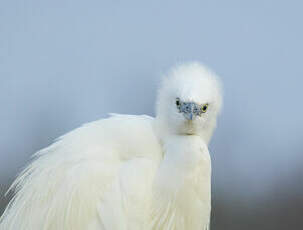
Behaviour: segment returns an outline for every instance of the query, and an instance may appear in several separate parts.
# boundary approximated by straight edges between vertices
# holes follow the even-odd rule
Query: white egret
[[[211,209],[211,163],[207,146],[216,125],[216,119],[221,107],[221,86],[215,74],[199,63],[193,62],[174,67],[164,78],[158,94],[156,106],[156,117],[128,115],[113,115],[109,118],[89,123],[64,135],[51,145],[35,154],[33,160],[18,177],[12,185],[15,194],[1,218],[0,230],[201,230],[208,229]]]

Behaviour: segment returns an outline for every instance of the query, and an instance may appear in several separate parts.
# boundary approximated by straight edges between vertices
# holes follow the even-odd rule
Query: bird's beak
[[[183,110],[183,115],[187,120],[192,121],[196,116],[195,112],[196,108],[196,104],[194,103],[186,103],[186,108],[184,112]]]
[[[183,114],[186,119],[191,121],[195,118],[195,114],[192,112],[188,112],[190,113],[183,113]]]

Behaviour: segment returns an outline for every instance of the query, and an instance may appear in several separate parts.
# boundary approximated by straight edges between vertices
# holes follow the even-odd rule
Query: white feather
[[[61,137],[53,144],[35,154],[32,163],[21,173],[12,186],[15,195],[1,218],[0,225],[0,230],[83,230],[183,230],[187,229],[196,230],[206,229],[209,225],[210,213],[210,182],[211,166],[207,145],[216,123],[216,118],[221,106],[220,86],[214,74],[198,63],[191,63],[177,67],[168,74],[161,87],[157,103],[157,117],[122,115],[114,115],[109,118],[89,123]],[[176,111],[175,104],[175,97],[200,103],[210,103],[209,111],[189,125],[185,121],[183,116]],[[191,129],[192,135],[186,135],[187,129]]]

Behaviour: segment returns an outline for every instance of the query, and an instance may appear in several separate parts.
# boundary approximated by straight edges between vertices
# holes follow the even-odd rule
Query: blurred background
[[[302,1],[276,1],[257,0],[253,1],[175,0],[132,1],[112,0],[50,0],[46,1],[24,0],[1,0],[0,5],[0,205],[0,215],[10,198],[3,195],[17,174],[28,162],[31,154],[48,145],[57,137],[87,122],[106,117],[108,112],[154,115],[154,104],[157,86],[162,74],[171,66],[179,62],[197,60],[206,64],[221,76],[224,86],[224,108],[216,131],[210,146],[213,163],[213,207],[212,230],[268,230],[303,229],[303,128],[302,90],[303,80],[303,26]]]

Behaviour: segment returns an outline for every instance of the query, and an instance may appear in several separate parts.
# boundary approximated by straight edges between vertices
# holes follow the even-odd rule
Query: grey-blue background
[[[224,109],[216,132],[210,147],[213,161],[213,229],[237,230],[262,229],[303,229],[302,213],[303,209],[303,156],[302,105],[303,13],[303,4],[299,1],[267,1],[263,0],[247,1],[197,1],[155,0],[151,1],[93,0],[50,0],[46,1],[30,0],[1,0],[0,5],[0,187],[0,214],[9,198],[2,195],[17,173],[26,163],[32,153],[51,143],[53,139],[86,122],[105,117],[108,112],[154,115],[154,105],[156,88],[162,73],[177,62],[196,60],[204,62],[220,75],[224,84]]]

